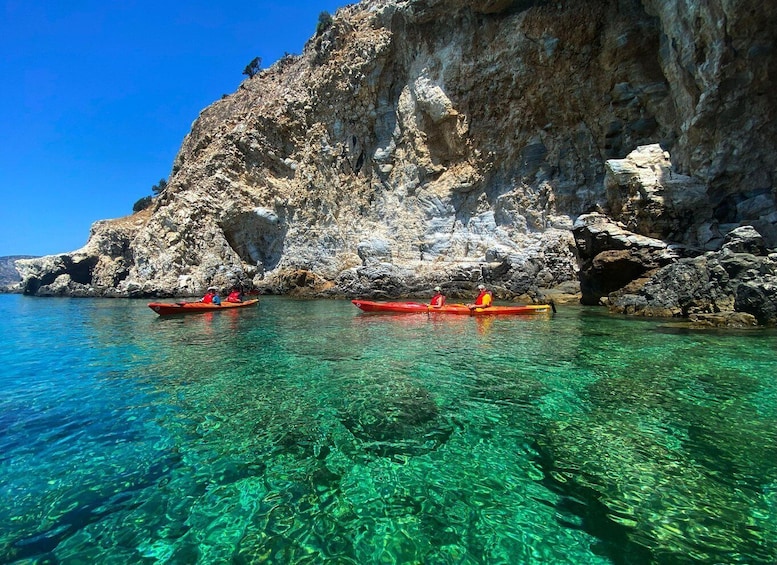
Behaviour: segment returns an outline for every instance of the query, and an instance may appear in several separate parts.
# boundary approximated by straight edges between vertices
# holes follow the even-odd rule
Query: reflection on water
[[[657,321],[628,320],[577,307],[561,308],[556,316],[486,317],[363,314],[346,301],[299,301],[266,297],[257,309],[163,319],[137,301],[48,299],[0,296],[4,335],[15,336],[10,346],[0,351],[0,478],[4,503],[0,509],[0,562],[125,563],[775,563],[777,556],[777,384],[774,380],[777,336],[768,331],[737,334],[667,330]]]

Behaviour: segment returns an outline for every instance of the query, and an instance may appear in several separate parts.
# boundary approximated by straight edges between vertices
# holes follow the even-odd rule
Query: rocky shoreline
[[[595,1],[588,4],[469,0],[365,0],[342,9],[306,45],[301,56],[289,56],[245,81],[236,92],[207,107],[195,121],[174,162],[167,186],[150,208],[132,216],[95,223],[86,246],[71,253],[16,262],[24,294],[44,296],[172,297],[200,295],[208,286],[239,286],[265,293],[315,297],[421,298],[438,284],[454,299],[470,297],[478,282],[489,284],[498,300],[573,300],[629,315],[663,316],[722,326],[774,325],[777,221],[774,180],[777,167],[777,101],[763,93],[775,92],[774,56],[777,6],[761,5],[756,18],[743,0],[676,6],[653,0]]]
[[[595,213],[579,217],[573,230],[580,262],[579,280],[569,280],[553,287],[542,287],[532,281],[537,280],[524,269],[518,283],[510,262],[485,262],[457,268],[435,277],[420,277],[417,272],[375,259],[343,273],[333,282],[320,280],[308,271],[299,270],[274,279],[274,284],[250,288],[266,294],[280,294],[311,298],[365,298],[378,299],[425,298],[433,286],[439,285],[450,299],[470,299],[478,283],[486,282],[497,300],[531,303],[580,303],[586,305],[607,307],[611,312],[637,316],[682,319],[697,327],[729,327],[736,328],[777,325],[777,251],[766,249],[762,236],[751,226],[738,227],[727,234],[719,251],[710,251],[694,256],[686,249],[675,248],[663,242],[635,234],[603,215]],[[117,295],[74,282],[67,273],[56,277],[54,284],[38,287],[37,296],[73,296],[89,297]],[[7,292],[26,292],[23,284],[7,288]],[[145,298],[159,295],[138,293],[134,297]],[[51,256],[50,261],[62,261],[61,257]],[[27,260],[34,265],[40,265],[40,260]],[[28,273],[24,282],[30,282]]]
[[[581,259],[581,303],[586,304],[604,304],[613,312],[637,316],[687,319],[696,326],[743,327],[762,325],[777,326],[777,251],[766,249],[762,236],[751,226],[738,227],[727,234],[720,251],[709,251],[699,255],[689,255],[690,250],[672,247],[662,242],[631,233],[601,215],[582,216],[574,226]]]

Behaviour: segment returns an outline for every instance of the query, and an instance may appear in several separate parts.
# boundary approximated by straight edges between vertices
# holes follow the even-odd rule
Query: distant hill
[[[21,281],[21,277],[14,264],[15,260],[22,259],[33,258],[36,256],[22,255],[17,255],[15,256],[6,256],[0,257],[0,291],[4,290],[10,285],[16,284]]]

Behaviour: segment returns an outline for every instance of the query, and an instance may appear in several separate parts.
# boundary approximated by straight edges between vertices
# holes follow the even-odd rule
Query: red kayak
[[[351,302],[364,312],[424,313],[434,313],[464,315],[520,315],[550,313],[553,307],[551,304],[536,305],[506,306],[492,306],[485,308],[477,308],[471,309],[463,304],[453,304],[435,308],[429,305],[415,302],[381,302],[356,299]]]
[[[228,309],[242,308],[256,305],[259,301],[258,298],[241,302],[223,302],[219,305],[199,302],[157,303],[153,302],[148,304],[151,309],[161,316],[169,315],[202,313]]]

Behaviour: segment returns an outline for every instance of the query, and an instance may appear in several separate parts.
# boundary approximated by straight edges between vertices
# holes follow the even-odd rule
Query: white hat
[[[486,288],[485,285],[481,284],[477,286],[479,290],[484,290]]]
[[[435,288],[434,286],[434,291],[441,291],[441,287],[440,286],[436,286]]]

